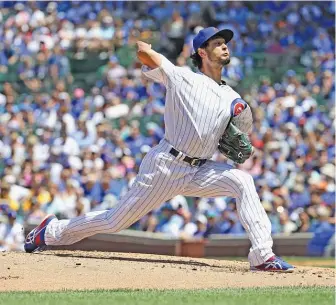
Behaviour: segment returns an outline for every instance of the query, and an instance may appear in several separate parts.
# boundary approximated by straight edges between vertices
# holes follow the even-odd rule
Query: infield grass
[[[321,287],[303,288],[297,287],[295,288],[264,288],[242,289],[222,289],[200,290],[166,290],[162,291],[154,290],[105,290],[83,291],[40,292],[12,292],[0,293],[0,305],[63,305],[67,304],[76,305],[130,305],[134,304],[139,305],[198,305],[290,305],[330,305],[335,304],[334,288],[330,287]]]

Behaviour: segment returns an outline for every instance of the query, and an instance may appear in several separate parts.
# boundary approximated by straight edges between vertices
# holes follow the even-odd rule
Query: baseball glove
[[[231,122],[230,122],[224,133],[220,139],[218,146],[219,151],[228,158],[236,163],[242,164],[252,155],[254,150],[252,145],[249,140],[248,135],[244,133],[239,129]]]

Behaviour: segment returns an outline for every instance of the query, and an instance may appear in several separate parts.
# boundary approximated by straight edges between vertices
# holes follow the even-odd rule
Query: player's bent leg
[[[271,235],[271,224],[257,194],[252,176],[240,170],[236,169],[229,165],[217,162],[207,161],[205,165],[201,167],[197,173],[182,194],[189,196],[210,197],[226,196],[236,198],[238,214],[241,222],[245,229],[248,235],[252,245],[248,257],[251,266],[261,266],[266,262],[273,259],[275,256],[272,250],[273,243]]]
[[[248,234],[252,244],[248,257],[251,266],[257,266],[262,264],[275,255],[272,251],[273,241],[271,235],[271,223],[261,203],[258,195],[256,191],[253,179],[251,175],[238,169],[232,169],[227,175],[227,179],[236,184],[238,188],[234,197],[236,198],[238,214],[241,222]]]

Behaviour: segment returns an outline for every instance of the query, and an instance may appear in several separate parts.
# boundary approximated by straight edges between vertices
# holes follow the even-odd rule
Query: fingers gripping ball
[[[236,163],[242,164],[252,155],[254,150],[252,145],[249,140],[248,135],[239,130],[231,121],[219,141],[218,148],[220,152],[228,158]]]

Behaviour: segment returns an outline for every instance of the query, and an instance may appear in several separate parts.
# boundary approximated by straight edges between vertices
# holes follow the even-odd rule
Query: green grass
[[[324,305],[330,305],[335,303],[334,289],[325,287],[297,288],[270,288],[236,289],[189,290],[166,290],[162,291],[154,290],[111,290],[77,291],[45,292],[12,292],[0,293],[0,305],[9,305],[63,305],[67,304],[76,305],[130,305],[134,304],[141,305],[166,305],[170,304],[185,305],[243,305],[311,305],[315,304]]]

